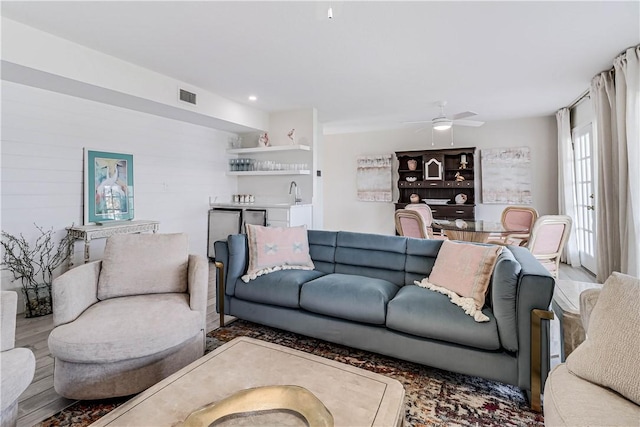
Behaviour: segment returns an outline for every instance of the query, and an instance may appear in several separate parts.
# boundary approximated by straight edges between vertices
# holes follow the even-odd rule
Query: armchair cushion
[[[640,371],[638,367],[638,350],[640,343],[640,315],[637,310],[640,305],[640,279],[615,272],[606,280],[590,317],[586,340],[567,358],[566,364],[570,372],[593,383],[611,388],[640,406]]]
[[[0,392],[2,407],[4,409],[17,399],[27,388],[30,384],[34,376],[35,368],[35,357],[32,351],[26,348],[14,348],[14,349],[2,352],[0,360],[1,383]]]
[[[139,358],[155,354],[180,345],[199,333],[202,328],[202,313],[189,309],[189,294],[178,294],[174,293],[132,296],[111,299],[99,302],[87,309],[78,320],[56,327],[50,334],[48,343],[51,352],[55,357],[69,362],[86,363],[109,363],[129,359]]]
[[[107,240],[98,283],[98,299],[103,300],[116,297],[157,293],[187,292],[188,246],[187,234],[136,234],[111,236]]]

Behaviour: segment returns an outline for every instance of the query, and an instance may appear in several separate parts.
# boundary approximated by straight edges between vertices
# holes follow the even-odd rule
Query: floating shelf
[[[257,154],[282,151],[309,151],[312,147],[305,145],[283,145],[264,147],[241,148],[235,149],[228,149],[227,152],[229,154],[249,154],[253,153]]]
[[[225,175],[234,176],[262,176],[273,175],[271,176],[280,175],[309,175],[311,170],[275,170],[273,171],[228,171]]]

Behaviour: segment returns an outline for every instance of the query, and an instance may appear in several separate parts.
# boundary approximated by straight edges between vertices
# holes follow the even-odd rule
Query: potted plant
[[[51,288],[54,272],[68,258],[70,239],[66,237],[56,243],[54,237],[53,229],[46,230],[34,223],[40,234],[32,245],[22,234],[16,236],[4,231],[1,232],[2,260],[1,269],[11,271],[15,280],[20,280],[25,301],[25,314],[27,318],[52,314]]]

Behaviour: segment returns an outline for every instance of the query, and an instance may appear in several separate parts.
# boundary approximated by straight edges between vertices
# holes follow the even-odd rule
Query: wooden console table
[[[69,245],[69,268],[73,268],[74,246],[75,240],[84,240],[84,263],[88,262],[90,258],[90,244],[92,240],[97,239],[106,238],[113,235],[149,232],[157,233],[159,226],[159,221],[135,220],[130,221],[115,221],[98,225],[74,226],[66,228],[68,235],[72,242]]]

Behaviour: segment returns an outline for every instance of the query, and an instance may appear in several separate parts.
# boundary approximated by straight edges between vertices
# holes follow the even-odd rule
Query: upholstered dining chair
[[[422,217],[426,227],[427,231],[428,238],[435,239],[440,239],[447,240],[447,237],[440,232],[435,232],[432,227],[433,219],[433,214],[432,210],[428,204],[422,203],[418,203],[416,204],[410,204],[404,207],[406,208],[404,209],[413,210],[419,213]]]
[[[47,343],[54,360],[54,388],[59,395],[72,399],[89,400],[133,395],[155,384],[203,355],[205,346],[208,277],[208,262],[204,256],[189,254],[186,233],[171,234],[133,234],[112,236],[107,239],[103,259],[73,268],[53,281],[53,318],[54,326]]]
[[[565,245],[571,231],[572,221],[570,217],[565,215],[545,215],[538,218],[533,227],[527,247],[534,256],[556,278],[558,273],[560,258]]]
[[[395,222],[396,230],[399,235],[403,236],[427,239],[430,238],[422,215],[417,210],[401,209],[395,210]]]
[[[1,335],[0,362],[0,423],[1,427],[16,425],[18,416],[18,398],[25,391],[32,381],[35,371],[35,357],[32,351],[26,348],[15,348],[16,319],[17,311],[17,293],[13,291],[0,291],[0,331]]]
[[[501,220],[502,226],[507,230],[518,230],[518,232],[500,235],[491,235],[488,243],[504,245],[509,245],[526,246],[530,237],[532,228],[539,216],[535,208],[523,206],[508,206],[502,211]],[[521,232],[522,229],[526,229],[526,232]]]

